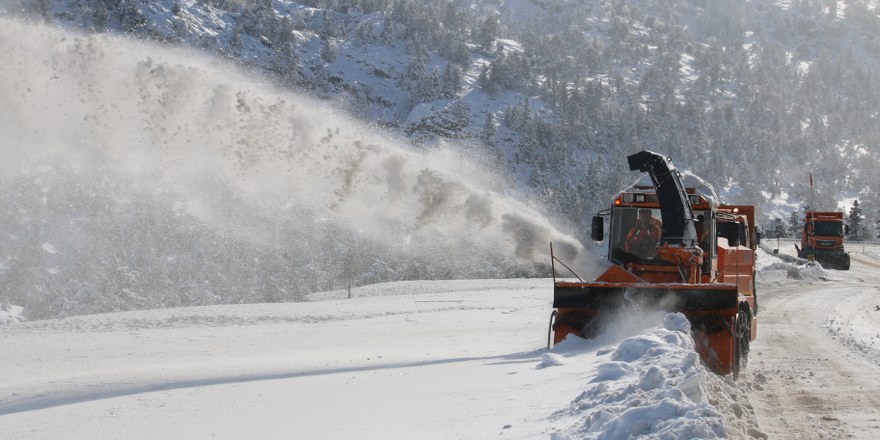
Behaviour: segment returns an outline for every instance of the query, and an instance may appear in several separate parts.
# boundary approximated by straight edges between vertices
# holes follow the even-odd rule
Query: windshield
[[[814,236],[842,236],[842,223],[836,222],[814,222]]]
[[[620,263],[632,261],[634,256],[644,259],[653,258],[656,254],[662,233],[662,219],[659,208],[616,207],[612,209],[610,236],[610,260]],[[700,210],[694,212],[696,220],[697,236],[699,240],[699,246],[705,251],[706,261],[715,255],[715,244],[714,219],[709,211]],[[638,222],[641,210],[642,222]]]
[[[612,220],[610,235],[610,249],[612,260],[620,261],[627,254],[633,255],[643,258],[651,258],[655,255],[662,233],[660,209],[625,207],[619,207],[612,210]]]

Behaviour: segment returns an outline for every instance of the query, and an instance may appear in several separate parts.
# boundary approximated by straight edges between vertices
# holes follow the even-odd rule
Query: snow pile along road
[[[0,303],[0,325],[13,324],[21,322],[26,320],[22,314],[23,310],[22,307],[13,305]]]
[[[807,262],[786,253],[772,254],[766,251],[762,246],[756,250],[756,283],[762,287],[769,287],[796,284],[816,283],[828,275],[821,265]]]
[[[690,324],[682,314],[667,314],[661,326],[639,335],[624,339],[610,354],[610,360],[599,363],[587,389],[582,393],[564,410],[557,412],[552,419],[571,426],[554,434],[553,439],[625,439],[643,436],[654,438],[727,438],[727,430],[721,413],[708,402],[702,379],[707,373],[700,363],[690,335]],[[570,337],[557,348],[573,346],[583,343],[579,338]],[[553,366],[559,363],[549,355],[545,355]],[[600,349],[596,354],[601,356],[609,351]]]

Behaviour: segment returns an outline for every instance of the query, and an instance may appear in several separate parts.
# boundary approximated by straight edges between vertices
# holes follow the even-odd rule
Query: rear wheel
[[[741,367],[741,360],[742,356],[741,351],[741,346],[739,332],[741,317],[741,313],[737,313],[734,319],[733,328],[733,361],[731,369],[731,373],[734,380],[738,379],[739,374]]]
[[[741,321],[742,322],[740,336],[740,368],[743,369],[747,367],[748,361],[748,357],[750,346],[750,320],[748,314],[741,313],[742,318]]]
[[[750,318],[746,311],[741,309],[736,315],[734,323],[734,361],[732,367],[733,379],[737,379],[741,370],[747,366],[749,349],[750,349]]]

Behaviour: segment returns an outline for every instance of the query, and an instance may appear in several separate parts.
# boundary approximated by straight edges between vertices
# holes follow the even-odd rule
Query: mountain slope
[[[648,147],[674,156],[681,166],[709,179],[734,203],[761,203],[787,193],[805,203],[809,172],[818,180],[816,207],[832,210],[839,196],[860,197],[871,221],[877,213],[875,168],[880,82],[877,45],[880,26],[875,1],[760,1],[723,5],[712,2],[531,1],[417,2],[383,0],[302,2],[284,1],[55,1],[24,2],[50,20],[86,29],[115,31],[198,47],[269,73],[284,85],[307,90],[374,124],[394,128],[417,142],[451,141],[472,144],[567,218],[584,228],[584,212],[600,209],[610,195],[631,178],[616,172],[626,153]]]

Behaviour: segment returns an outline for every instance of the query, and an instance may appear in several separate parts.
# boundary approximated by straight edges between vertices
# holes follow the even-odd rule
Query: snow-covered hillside
[[[872,172],[880,162],[876,151],[880,72],[876,42],[880,36],[880,17],[875,0],[838,2],[756,0],[748,2],[567,1],[481,0],[466,2],[231,0],[202,1],[6,0],[0,9],[91,32],[110,32],[192,47],[247,66],[281,85],[308,93],[373,125],[390,128],[427,148],[448,141],[479,152],[516,182],[518,189],[544,199],[565,222],[579,226],[578,235],[586,236],[588,214],[604,208],[609,196],[632,179],[618,172],[626,154],[646,147],[674,156],[678,165],[710,180],[730,203],[756,203],[761,224],[806,204],[810,172],[816,179],[815,207],[834,210],[839,201],[859,199],[871,225],[878,218],[880,185]],[[773,212],[778,198],[785,198],[786,212]]]

